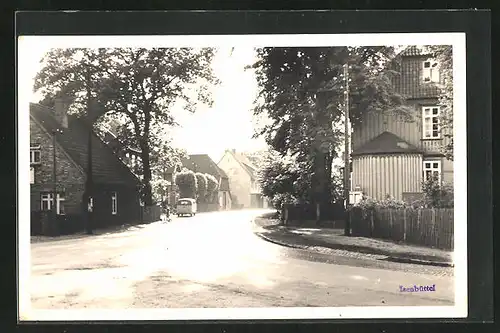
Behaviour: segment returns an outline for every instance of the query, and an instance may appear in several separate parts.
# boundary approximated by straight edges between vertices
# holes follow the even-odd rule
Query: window
[[[35,174],[34,167],[30,167],[30,184],[34,184],[35,182]]]
[[[439,70],[437,61],[429,60],[423,62],[423,81],[425,82],[429,82],[438,83],[439,81]]]
[[[39,144],[38,146],[32,145],[30,148],[30,165],[39,164],[41,163],[41,150]]]
[[[427,182],[431,177],[435,176],[439,177],[438,178],[439,183],[441,180],[441,161],[433,160],[431,161],[424,161],[424,167],[423,165],[424,174],[424,178]]]
[[[115,215],[117,214],[117,192],[112,192],[111,199],[111,206],[112,214]]]
[[[41,210],[44,211],[49,211],[52,209],[53,199],[53,194],[51,193],[44,193],[42,194],[41,195]],[[65,198],[59,194],[57,194],[56,207],[56,211],[58,215],[65,215],[65,211],[64,204]]]
[[[111,210],[113,215],[116,215],[117,213],[117,192],[112,192],[111,197]]]
[[[440,139],[440,126],[439,124],[440,108],[436,106],[424,106],[422,116],[423,125],[422,123],[423,131],[423,139]]]

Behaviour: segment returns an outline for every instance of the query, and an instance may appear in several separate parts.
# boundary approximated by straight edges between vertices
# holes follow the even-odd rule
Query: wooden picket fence
[[[438,248],[448,250],[453,250],[454,230],[454,209],[389,209],[365,210],[355,207],[350,212],[350,217],[352,232],[352,236],[368,237],[385,239],[412,244]]]
[[[314,226],[316,227],[320,226],[334,228],[344,228],[345,220],[347,216],[346,211],[342,203],[333,203],[329,204],[316,205],[312,204],[284,204],[281,211],[281,218],[285,225],[294,226],[310,227]]]

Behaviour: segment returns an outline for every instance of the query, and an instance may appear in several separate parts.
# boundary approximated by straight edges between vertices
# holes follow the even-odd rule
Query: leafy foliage
[[[179,194],[181,198],[196,198],[198,185],[197,182],[197,178],[194,172],[184,169],[182,171],[176,174],[175,179],[175,183],[179,190]]]
[[[300,176],[296,169],[293,168],[290,162],[284,159],[276,159],[268,158],[267,163],[260,172],[259,179],[262,189],[262,194],[270,198],[274,198],[275,195],[282,194],[289,194],[297,199],[298,193],[296,186],[295,188],[296,182]]]
[[[207,183],[206,200],[207,203],[214,203],[218,200],[217,196],[219,188],[219,183],[217,179],[213,176],[208,174],[206,174]]]
[[[435,175],[424,181],[422,185],[422,190],[424,193],[424,202],[427,207],[438,208],[453,208],[454,204],[454,193],[452,184],[441,183],[438,176]]]
[[[157,175],[153,175],[153,178],[151,182],[152,186],[153,200],[156,202],[162,202],[166,200],[167,192],[167,188],[169,184],[163,177]]]
[[[350,96],[350,120],[355,127],[365,112],[386,112],[405,115],[411,109],[404,106],[404,98],[396,93],[392,86],[392,75],[396,74],[386,66],[394,57],[394,50],[390,47],[313,47],[309,48],[263,48],[257,50],[259,60],[251,67],[255,69],[260,90],[254,110],[256,116],[266,115],[270,119],[271,123],[262,127],[255,135],[265,137],[267,143],[282,156],[294,156],[295,160],[304,166],[301,185],[307,183],[305,179],[310,177],[307,197],[316,202],[332,202],[331,166],[333,159],[338,156],[338,148],[343,142],[343,132],[337,125],[342,124],[344,112],[344,64],[349,64]]]
[[[296,198],[290,194],[288,193],[277,193],[272,197],[271,202],[272,206],[277,210],[280,211],[282,208],[284,204],[294,204],[298,203]]]
[[[250,152],[245,153],[245,155],[250,161],[257,169],[258,170],[262,169],[263,165],[271,153],[272,155],[272,150],[268,149],[267,150],[263,150]]]
[[[197,197],[200,202],[204,202],[206,200],[207,190],[207,178],[206,174],[200,173],[195,173],[195,174],[197,181]]]
[[[152,178],[151,158],[155,158],[150,149],[155,146],[156,132],[163,130],[167,127],[177,125],[170,110],[175,105],[180,105],[185,109],[193,112],[199,103],[213,104],[209,86],[218,82],[213,75],[210,64],[214,55],[213,49],[169,48],[104,48],[96,49],[71,48],[69,49],[52,49],[43,60],[44,66],[35,78],[34,90],[43,94],[43,103],[50,103],[57,96],[70,96],[74,101],[70,108],[71,112],[82,114],[87,112],[87,103],[91,103],[87,117],[94,124],[104,113],[120,115],[123,122],[119,132],[120,139],[126,146],[138,149],[141,154],[145,204],[150,206],[152,198],[150,182]]]
[[[386,199],[382,200],[378,200],[370,198],[364,198],[355,206],[365,210],[390,209],[401,209],[412,208],[412,205],[408,204],[407,202],[395,199],[391,197],[387,197]]]
[[[444,135],[444,137],[449,139],[443,142],[442,151],[449,160],[453,160],[453,50],[451,45],[438,45],[436,46],[429,46],[430,51],[434,54],[434,56],[438,63],[441,78],[439,104],[441,107],[440,122],[441,130]]]

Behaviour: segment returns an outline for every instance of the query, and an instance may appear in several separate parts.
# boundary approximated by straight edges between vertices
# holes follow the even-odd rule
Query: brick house
[[[421,197],[421,182],[432,175],[438,175],[441,181],[453,183],[453,162],[447,159],[440,151],[441,145],[449,139],[445,137],[440,125],[439,86],[442,82],[436,61],[421,48],[411,46],[402,51],[393,62],[400,74],[395,76],[392,83],[397,92],[405,96],[407,105],[414,109],[410,120],[394,115],[390,116],[370,111],[364,115],[359,126],[354,126],[352,134],[352,152],[351,197],[360,193],[375,199],[383,199],[388,195],[400,200],[411,200]]]
[[[55,147],[56,177],[56,187],[57,191],[56,202],[57,224],[51,223],[52,233],[65,234],[81,231],[84,227],[87,206],[83,199],[85,187],[88,155],[87,147],[89,130],[85,122],[72,115],[66,115],[67,108],[64,102],[56,101],[54,109],[30,102],[30,154],[31,220],[32,234],[46,233],[41,223],[52,208],[54,188],[53,175],[54,166],[53,153]],[[140,222],[141,210],[139,200],[139,180],[131,172],[114,154],[112,150],[93,131],[92,142],[92,161],[94,190],[93,199],[92,228],[98,228],[129,223]]]

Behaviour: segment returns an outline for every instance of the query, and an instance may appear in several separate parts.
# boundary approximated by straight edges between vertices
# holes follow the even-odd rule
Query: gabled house
[[[218,201],[218,209],[225,210],[231,209],[231,198],[228,177],[224,171],[218,167],[216,163],[206,154],[192,154],[181,160],[181,163],[174,167],[168,168],[165,172],[165,180],[172,184],[175,184],[175,174],[185,168],[194,172],[198,172],[211,175],[219,182]],[[175,185],[173,185],[169,188],[169,204],[174,204],[179,198]]]
[[[395,76],[392,82],[396,91],[405,96],[407,100],[407,104],[414,109],[411,120],[395,115],[386,115],[374,112],[369,112],[365,114],[359,126],[354,126],[352,134],[352,157],[351,190],[354,194],[362,192],[365,196],[377,199],[383,199],[390,196],[400,200],[410,200],[419,196],[422,191],[422,181],[433,175],[437,175],[441,181],[453,183],[453,162],[446,159],[440,151],[440,146],[449,139],[445,138],[440,126],[439,85],[442,81],[436,61],[432,59],[432,55],[426,53],[420,48],[412,46],[407,48],[400,53],[394,62],[400,66],[399,70],[400,74]]]
[[[245,154],[237,152],[234,148],[229,150],[226,150],[218,165],[228,176],[229,180],[229,184],[233,198],[233,202],[242,208],[268,208],[268,200],[262,195],[257,173],[257,169],[250,159]]]
[[[88,207],[83,198],[87,173],[89,127],[84,121],[72,115],[68,115],[66,104],[58,100],[53,109],[34,103],[30,103],[30,166],[32,234],[40,234],[42,230],[42,217],[47,215],[55,203],[57,216],[56,223],[51,223],[51,227],[57,229],[57,233],[70,233],[83,230],[85,217]],[[128,168],[92,130],[92,159],[93,199],[92,228],[97,228],[128,223],[136,223],[140,221],[141,211],[139,200],[139,181]],[[56,199],[54,203],[54,154],[55,148]]]

